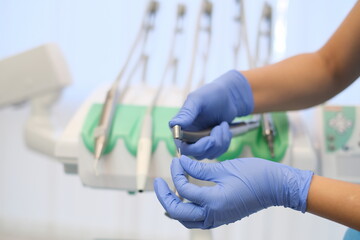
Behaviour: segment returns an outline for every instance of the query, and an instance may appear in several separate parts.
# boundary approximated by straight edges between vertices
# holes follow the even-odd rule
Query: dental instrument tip
[[[181,151],[179,147],[177,150],[177,158],[180,158],[181,156]]]
[[[99,160],[103,151],[104,145],[104,143],[102,141],[98,140],[97,139],[95,147],[95,151],[94,155],[95,159]]]
[[[95,144],[95,150],[94,157],[95,159],[93,167],[95,175],[98,176],[98,169],[97,171],[98,164],[100,160],[101,156],[103,152],[104,146],[104,141],[105,141],[103,137],[99,137],[101,138],[97,138]]]
[[[99,158],[95,158],[94,164],[93,167],[94,172],[97,177],[98,175],[98,171],[97,167],[98,167]]]
[[[144,191],[146,187],[147,180],[147,176],[142,174],[141,175],[137,175],[136,180],[137,182],[136,183],[137,187],[136,188],[139,193],[145,192]]]

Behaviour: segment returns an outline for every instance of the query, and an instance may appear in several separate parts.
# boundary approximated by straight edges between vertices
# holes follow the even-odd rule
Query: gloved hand
[[[202,130],[218,125],[224,122],[230,123],[235,117],[248,115],[253,111],[254,103],[251,88],[245,77],[239,72],[235,70],[231,70],[221,76],[212,82],[200,88],[189,94],[184,104],[178,113],[169,123],[171,128],[175,125],[179,125],[185,130],[189,130],[193,131]],[[229,128],[228,124],[224,124],[217,129],[213,131],[210,136],[204,138],[193,144],[181,143],[180,147],[183,154],[193,156],[198,159],[218,157],[228,149],[232,137]],[[212,149],[211,153],[208,149]]]
[[[177,190],[180,195],[192,202],[188,203],[183,203],[169,188],[166,182],[160,178],[155,179],[154,186],[156,194],[162,205],[172,218],[179,220],[185,227],[207,229],[213,228],[239,220],[253,213],[271,206],[281,206],[288,207],[302,212],[306,212],[307,202],[307,196],[313,174],[311,171],[300,170],[278,163],[256,158],[246,158],[230,160],[219,163],[204,163],[193,160],[182,155],[180,159],[174,158],[171,166],[171,170],[173,181]],[[216,183],[214,186],[198,186],[188,182],[187,178],[185,177],[186,173],[195,178]]]

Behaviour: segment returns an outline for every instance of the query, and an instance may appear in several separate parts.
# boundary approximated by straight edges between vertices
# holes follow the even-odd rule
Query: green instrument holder
[[[286,153],[289,141],[289,127],[287,115],[283,112],[272,113],[272,116],[276,131],[276,135],[274,143],[275,158],[272,158],[265,139],[262,134],[262,126],[243,135],[239,136],[233,138],[227,152],[220,156],[217,160],[222,161],[239,157],[245,146],[249,146],[253,156],[279,162],[282,160]],[[105,149],[104,154],[110,153],[114,148],[119,138],[123,139],[125,146],[131,155],[136,156],[137,150],[137,146],[140,135],[140,131],[142,122],[147,106],[129,105],[118,104],[113,121],[113,126]],[[167,122],[178,112],[179,108],[171,107],[161,107],[159,106],[154,108],[152,114],[153,124],[152,151],[155,151],[160,141],[164,142],[168,151],[172,156],[176,156],[176,149],[172,135]],[[94,130],[98,125],[102,108],[102,104],[93,104],[88,113],[81,132],[81,136],[84,144],[89,151],[93,153],[95,140],[94,135]]]

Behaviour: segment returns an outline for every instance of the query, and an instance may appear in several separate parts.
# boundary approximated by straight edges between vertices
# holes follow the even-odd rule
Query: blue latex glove
[[[179,125],[185,130],[190,130],[194,131],[201,130],[216,126],[224,122],[230,123],[235,117],[248,115],[253,111],[254,103],[251,89],[249,84],[245,77],[239,72],[235,70],[231,70],[221,76],[212,82],[200,88],[189,94],[183,106],[175,117],[169,122],[170,128],[175,125]],[[232,137],[227,124],[222,124],[218,129],[213,131],[210,136],[204,138],[193,144],[181,143],[180,147],[183,154],[193,156],[198,159],[218,157],[228,149]],[[208,149],[212,149],[211,153]]]
[[[234,222],[260,210],[273,206],[282,206],[305,212],[307,205],[307,196],[313,174],[311,171],[300,170],[278,163],[256,158],[246,158],[230,160],[219,163],[204,163],[193,160],[183,155],[180,159],[174,157],[171,167],[172,177],[176,188],[181,196],[192,202],[184,204],[169,188],[166,182],[162,178],[157,178],[154,183],[154,187],[158,198],[162,205],[172,218],[179,220],[186,228],[194,228],[209,229]],[[195,178],[216,183],[214,186],[198,186],[188,182],[185,176],[186,173]]]

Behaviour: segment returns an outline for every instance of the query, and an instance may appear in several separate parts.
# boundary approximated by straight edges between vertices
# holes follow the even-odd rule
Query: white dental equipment
[[[148,177],[149,166],[150,164],[152,152],[152,131],[153,127],[152,120],[152,113],[155,106],[162,91],[168,71],[172,67],[176,68],[177,60],[175,62],[174,51],[176,44],[177,35],[183,31],[181,24],[183,20],[186,10],[184,5],[179,4],[177,10],[177,16],[172,39],[171,44],[170,52],[165,69],[158,87],[154,95],[151,100],[150,105],[147,106],[144,118],[143,118],[141,126],[140,138],[138,144],[137,152],[136,173],[137,189],[139,192],[143,192],[145,188]],[[176,71],[174,71],[174,76],[176,75]]]
[[[41,124],[41,127],[31,127],[37,118],[32,118],[31,123],[27,129],[27,142],[35,148],[54,157],[54,147],[56,158],[67,166],[78,166],[80,177],[84,184],[88,186],[106,188],[113,188],[132,191],[137,189],[135,172],[136,172],[136,162],[126,149],[122,140],[119,140],[116,148],[107,156],[106,161],[101,161],[102,168],[101,177],[94,177],[92,166],[89,162],[93,155],[84,146],[79,137],[84,120],[90,106],[95,102],[101,103],[103,98],[102,92],[98,90],[96,94],[88,99],[70,122],[68,126],[58,141],[46,136],[53,136],[53,131],[47,130]],[[47,56],[49,61],[55,63],[48,66],[54,68],[48,73],[45,71],[48,64],[41,61],[32,61],[33,66],[40,63],[42,74],[48,74],[44,83],[37,85],[40,89],[44,89],[44,95],[49,89],[53,89],[56,93],[70,81],[68,71],[62,58],[56,55],[55,47],[47,46],[41,50],[45,56]],[[158,149],[152,156],[148,182],[155,176],[163,177],[170,180],[168,172],[171,156],[165,149],[163,143],[160,143]],[[123,93],[128,93],[126,98],[122,93],[119,98],[121,102],[143,105],[153,101],[154,92],[143,92],[139,93],[136,88],[127,90],[129,85],[129,80],[126,80]],[[36,91],[24,85],[23,92],[26,97],[22,98],[15,98],[16,94],[9,95],[9,91],[7,86],[1,86],[0,91],[3,90],[1,97],[1,105],[5,105],[29,99],[28,95],[34,93],[30,98],[43,95],[42,90]],[[159,104],[172,107],[177,106],[183,101],[188,92],[184,91],[180,93],[163,89],[162,94],[158,96],[159,100]],[[192,82],[192,75],[194,72],[197,49],[194,48],[191,64],[192,68],[189,73],[188,84],[184,89],[190,89]],[[207,20],[210,24],[209,11],[197,19]],[[147,56],[141,55],[138,62],[143,61],[146,67]],[[207,33],[211,33],[210,27],[199,27],[197,32],[205,29]],[[200,45],[205,48],[204,52],[207,53],[211,41],[207,40],[208,44]],[[13,84],[13,80],[8,82],[15,87],[21,87],[21,84]],[[175,70],[177,66],[177,60],[171,61]],[[205,53],[202,59],[205,64],[208,56]],[[291,144],[295,146],[295,142],[300,138],[292,139]],[[200,33],[196,33],[196,42],[198,42]],[[151,186],[149,185],[143,190],[152,190]],[[139,99],[139,95],[144,99],[137,102],[133,100]],[[1,75],[1,79],[8,79],[9,77]],[[134,68],[129,78],[134,74]],[[198,43],[194,43],[194,47],[197,47]],[[11,99],[6,102],[5,97]],[[308,169],[313,169],[313,167],[304,167]],[[0,74],[6,73],[6,71],[1,71]],[[140,37],[147,33],[141,33]],[[34,80],[40,82],[40,78]],[[170,159],[166,162],[162,159]],[[202,76],[200,82],[204,81]],[[32,72],[26,75],[31,76]],[[13,92],[20,92],[19,89]],[[36,114],[42,111],[37,110]],[[205,68],[207,64],[201,66]],[[52,82],[53,77],[56,81]],[[140,42],[140,39],[134,42]],[[5,83],[2,80],[0,84]],[[298,166],[293,164],[289,164],[293,166]],[[36,67],[31,70],[35,71]],[[200,73],[204,74],[204,70]],[[122,72],[119,76],[123,76]],[[48,110],[48,106],[44,109]]]
[[[65,60],[57,44],[49,43],[10,57],[0,60],[0,107],[4,107],[8,105],[14,105],[29,101],[31,104],[31,109],[30,116],[25,125],[25,139],[28,146],[42,153],[52,157],[54,156],[56,141],[55,130],[52,125],[51,120],[51,108],[61,94],[62,89],[71,83],[71,77]]]
[[[125,62],[125,64],[111,87],[107,92],[100,119],[99,124],[94,133],[95,141],[95,155],[94,170],[97,175],[97,165],[106,145],[113,122],[113,120],[116,109],[117,104],[119,100],[119,91],[118,93],[119,84],[125,72],[133,54],[141,39],[143,38],[144,42],[143,47],[145,45],[149,31],[153,29],[153,20],[158,8],[158,3],[155,1],[150,1],[147,8],[143,21],[142,26],[134,43]],[[144,66],[146,66],[147,58],[145,58]],[[125,92],[122,93],[124,96]]]
[[[140,133],[140,137],[138,142],[136,158],[136,187],[139,192],[143,192],[145,188],[147,181],[147,174],[149,167],[151,157],[152,147],[152,122],[151,115],[153,106],[149,106],[142,121],[143,121]],[[155,15],[158,9],[158,6],[156,2],[151,2],[149,9],[149,14],[151,14],[146,22],[144,22],[143,31],[145,31],[144,40],[142,46],[141,52],[137,61],[133,67],[129,76],[123,88],[122,94],[118,102],[122,102],[129,88],[131,80],[133,77],[138,67],[143,63],[142,76],[142,83],[146,83],[147,70],[149,58],[149,56],[145,53],[149,32],[154,29]],[[156,104],[156,98],[155,101]]]
[[[84,145],[81,138],[81,130],[90,107],[95,103],[103,103],[103,97],[106,93],[103,88],[97,89],[95,94],[88,98],[79,109],[67,126],[60,137],[56,140],[54,132],[50,127],[49,114],[49,103],[53,102],[56,96],[64,86],[70,82],[69,74],[64,61],[53,46],[48,45],[39,51],[53,64],[44,63],[39,53],[34,54],[40,59],[32,62],[29,66],[33,66],[32,71],[36,70],[38,65],[41,66],[41,73],[48,77],[36,77],[31,80],[42,84],[32,84],[41,90],[36,90],[24,85],[23,90],[9,91],[15,87],[22,88],[21,84],[14,84],[15,78],[10,78],[1,74],[6,74],[6,70],[0,71],[1,80],[0,85],[8,81],[10,85],[1,85],[1,106],[33,98],[34,106],[31,117],[26,126],[25,134],[28,145],[50,156],[55,156],[65,167],[66,172],[78,173],[84,185],[92,187],[111,188],[133,191],[137,189],[136,184],[136,161],[126,148],[123,139],[117,140],[116,146],[111,153],[104,157],[105,161],[101,161],[101,175],[96,177],[94,173],[92,161],[93,155]],[[291,130],[290,150],[284,158],[289,159],[289,165],[302,168],[315,169],[313,161],[301,161],[293,160],[304,154],[311,155],[308,159],[313,159],[313,155],[308,153],[308,147],[297,147],[310,145],[304,133],[297,124],[297,120],[289,119],[296,128]],[[171,155],[164,143],[160,142],[152,156],[147,183],[156,176],[162,177],[170,182],[169,168]],[[122,91],[128,94],[121,94],[119,98],[123,104],[147,105],[152,101],[154,91],[150,89],[132,87],[128,89],[129,81],[127,81]],[[168,107],[178,107],[183,101],[187,93],[180,89],[173,86],[167,86],[160,95],[157,105]],[[20,82],[30,82],[22,75],[17,77]],[[145,67],[147,58],[142,55],[139,61],[144,61]],[[53,91],[52,98],[45,97],[49,91]],[[147,184],[145,190],[152,190],[151,184]],[[174,70],[177,66],[177,60],[173,61]],[[16,97],[22,91],[25,97]],[[190,64],[195,68],[195,59]],[[26,74],[27,78],[36,72]],[[201,18],[208,19],[205,13]],[[50,68],[49,72],[46,71],[46,65]],[[20,68],[13,66],[14,71]],[[205,44],[200,47],[208,48]],[[184,88],[190,89],[191,85]],[[244,156],[249,153],[245,151]],[[138,35],[143,36],[144,32]],[[194,69],[189,71],[194,72]]]
[[[84,123],[89,121],[87,115],[94,106],[99,107],[104,95],[104,88],[97,88],[93,95],[88,98],[68,125],[66,129],[63,133],[57,147],[57,156],[68,165],[72,165],[77,166],[77,171],[84,185],[91,187],[119,189],[134,192],[138,190],[137,183],[137,176],[138,156],[137,151],[140,133],[136,130],[136,137],[132,132],[125,136],[115,137],[108,140],[113,141],[113,147],[108,154],[104,155],[102,160],[98,162],[98,175],[94,174],[93,163],[88,159],[93,159],[93,156],[90,145],[85,145],[84,140],[82,137]],[[145,80],[148,57],[146,52],[150,50],[149,46],[145,46],[147,38],[147,33],[154,28],[154,15],[148,17],[142,27],[149,30],[141,34],[143,39],[141,49],[136,51],[136,55],[132,56],[131,66],[129,65],[125,78],[121,82],[120,94],[117,103],[121,103],[118,108],[117,114],[125,108],[130,107],[135,110],[146,108],[152,102],[155,91],[149,84],[144,84]],[[151,163],[149,167],[149,172],[144,191],[153,190],[151,182],[155,177],[161,177],[167,180],[171,178],[169,172],[170,162],[172,155],[167,146],[165,140],[158,143],[153,143],[157,146],[151,157]],[[174,86],[167,86],[168,88],[160,94],[158,103],[163,107],[175,108],[180,104],[174,93]],[[141,128],[140,120],[144,116],[142,115],[131,121],[136,122],[131,129],[127,127],[126,132]],[[138,71],[143,71],[142,77],[142,81],[131,81]],[[131,137],[134,148],[130,150],[127,140]],[[114,122],[114,126],[121,122],[122,116],[118,122]],[[124,123],[129,122],[125,116]]]

